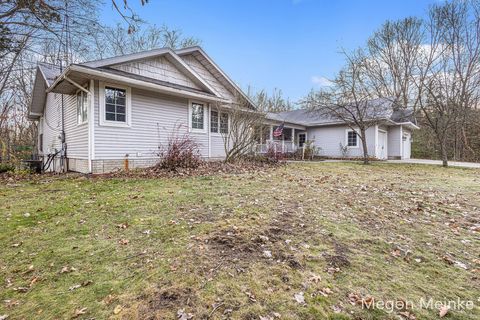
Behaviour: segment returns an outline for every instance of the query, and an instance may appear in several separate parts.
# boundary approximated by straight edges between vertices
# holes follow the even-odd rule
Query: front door
[[[298,136],[298,145],[301,149],[303,147],[306,141],[306,134],[304,133],[299,133]]]
[[[379,159],[386,159],[387,157],[387,133],[384,131],[379,130],[378,133],[378,146],[377,155]]]

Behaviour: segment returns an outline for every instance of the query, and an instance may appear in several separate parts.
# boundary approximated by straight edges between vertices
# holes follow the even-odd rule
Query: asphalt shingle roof
[[[267,118],[272,120],[285,122],[307,126],[322,125],[340,122],[337,118],[327,116],[317,112],[304,109],[300,109],[296,110],[277,113],[267,113]],[[386,118],[398,123],[403,122],[409,122],[416,123],[412,109],[399,109],[394,107],[394,102],[390,99],[376,99],[370,101],[369,104],[376,118]]]

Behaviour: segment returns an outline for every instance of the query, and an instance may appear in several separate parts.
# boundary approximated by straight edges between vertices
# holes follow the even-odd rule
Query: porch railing
[[[270,148],[274,150],[276,152],[288,153],[295,152],[298,148],[298,146],[292,141],[267,140],[265,143],[257,144],[256,148],[256,152],[259,153],[267,153]]]

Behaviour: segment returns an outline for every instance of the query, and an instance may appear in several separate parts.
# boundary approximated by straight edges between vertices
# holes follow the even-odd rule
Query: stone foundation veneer
[[[97,160],[92,160],[92,173],[95,174],[108,173],[117,170],[125,170],[125,159],[99,159]],[[128,168],[131,169],[144,168],[152,166],[159,162],[159,158],[136,158],[138,159],[132,158],[134,159],[128,159]]]

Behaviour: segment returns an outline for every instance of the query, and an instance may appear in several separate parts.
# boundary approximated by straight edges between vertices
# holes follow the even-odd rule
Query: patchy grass
[[[472,300],[476,307],[472,310],[450,310],[445,319],[480,319],[480,289],[479,270],[480,248],[480,171],[464,169],[414,165],[375,164],[368,166],[351,163],[305,163],[292,164],[269,171],[199,177],[154,179],[134,178],[47,178],[32,182],[25,181],[5,183],[0,188],[0,280],[0,315],[7,314],[10,319],[92,319],[116,318],[121,319],[188,319],[191,313],[195,319],[277,319],[407,319],[438,319],[438,309],[417,307],[421,300]],[[414,309],[389,311],[362,307],[360,302],[405,300],[414,303]]]

